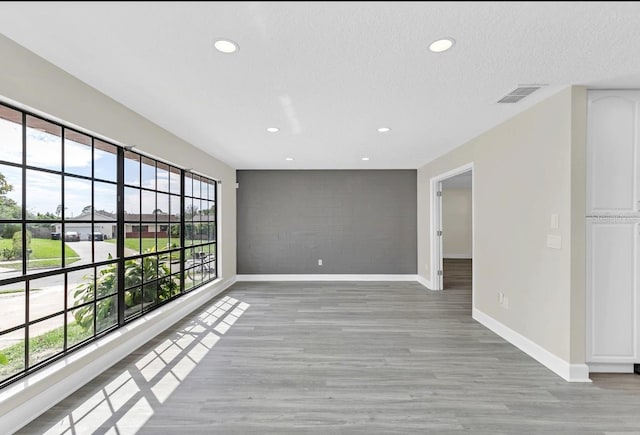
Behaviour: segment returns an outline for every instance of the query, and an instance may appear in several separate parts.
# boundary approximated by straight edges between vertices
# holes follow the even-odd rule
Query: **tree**
[[[4,195],[13,190],[13,186],[8,183],[5,177],[1,172],[0,174],[0,195]]]
[[[209,216],[214,216],[215,214],[215,209],[213,205],[211,208],[203,209],[201,212],[202,215]]]
[[[94,208],[90,205],[87,205],[82,209],[82,213],[85,214],[91,213],[93,209]]]
[[[188,220],[199,214],[199,209],[197,206],[191,205],[187,205],[185,208],[185,219]]]
[[[17,231],[13,236],[12,241],[13,249],[17,254],[18,258],[23,258],[27,257],[23,254],[22,247],[22,231]],[[26,249],[29,250],[31,249],[31,243],[32,235],[30,231],[26,231]]]
[[[15,220],[22,218],[22,211],[20,206],[12,199],[7,197],[6,194],[13,190],[13,186],[9,184],[4,175],[0,172],[0,219]],[[15,232],[19,229],[19,226],[15,224],[0,224],[0,236],[4,238],[11,238]]]
[[[0,219],[21,219],[22,210],[15,201],[0,194]]]
[[[33,213],[28,216],[31,218],[42,220],[56,220],[57,216],[50,212],[46,212],[44,213],[38,212],[34,217]]]
[[[0,237],[6,239],[12,239],[13,235],[18,231],[20,231],[21,227],[22,226],[18,223],[14,224],[10,224],[6,223],[8,224],[0,224]]]
[[[55,211],[56,216],[60,217],[63,209],[62,204],[59,204],[56,208],[56,213]]]

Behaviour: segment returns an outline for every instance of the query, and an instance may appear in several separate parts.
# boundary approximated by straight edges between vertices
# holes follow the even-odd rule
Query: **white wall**
[[[222,213],[221,226],[221,259],[223,276],[228,277],[235,275],[236,254],[235,249],[235,169],[209,155],[153,123],[5,37],[0,34],[0,57],[2,64],[0,71],[0,97],[59,120],[66,124],[70,124],[123,145],[131,145],[140,150],[183,167],[189,168],[222,181],[222,194],[219,202]]]
[[[442,218],[443,240],[443,258],[463,258],[468,259],[472,258],[472,193],[470,188],[451,188],[443,187],[442,192]]]
[[[475,227],[474,238],[474,309],[513,332],[551,359],[567,366],[574,364],[586,368],[584,350],[584,224],[578,221],[584,221],[584,130],[586,126],[586,92],[584,88],[574,87],[564,90],[426,165],[418,169],[418,268],[421,278],[428,281],[432,278],[430,251],[430,199],[429,184],[431,178],[471,162],[474,166]],[[546,246],[547,234],[562,236],[562,249],[551,249]],[[559,214],[559,230],[550,229],[550,214]],[[509,308],[499,305],[497,292],[503,292],[509,301]]]
[[[100,374],[100,368],[112,364],[144,342],[130,337],[152,337],[177,320],[176,314],[185,315],[232,283],[236,275],[236,210],[235,169],[198,149],[72,76],[0,34],[0,58],[3,62],[0,71],[0,99],[102,137],[119,144],[136,146],[139,150],[186,168],[192,168],[196,171],[222,181],[218,204],[221,211],[219,241],[219,257],[222,279],[219,284],[204,287],[146,316],[155,320],[141,326],[136,322],[108,336],[108,345],[99,340],[89,347],[97,349],[78,359],[79,351],[46,368],[49,373],[58,365],[61,370],[45,378],[38,372],[14,384],[0,393],[0,426],[10,431],[29,421],[52,404],[49,400],[59,400],[79,387],[84,379],[76,374],[88,372],[82,368],[92,363],[91,376]],[[71,384],[63,382],[74,377],[78,378]],[[213,128],[208,125],[201,128]]]

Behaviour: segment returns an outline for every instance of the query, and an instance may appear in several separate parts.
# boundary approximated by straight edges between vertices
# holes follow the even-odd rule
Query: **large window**
[[[35,115],[0,104],[0,387],[15,380],[194,288],[217,278],[216,255],[216,181],[123,148]]]

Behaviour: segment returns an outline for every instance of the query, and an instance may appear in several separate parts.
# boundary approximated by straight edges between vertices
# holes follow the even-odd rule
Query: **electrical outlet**
[[[318,259],[318,266],[322,266],[323,265],[323,261],[322,259]]]

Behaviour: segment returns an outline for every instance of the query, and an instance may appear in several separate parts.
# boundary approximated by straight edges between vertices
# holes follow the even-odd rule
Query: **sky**
[[[78,175],[91,176],[92,162],[96,178],[112,181],[116,181],[116,155],[99,149],[95,147],[93,162],[90,147],[67,138],[64,143],[65,172]],[[62,202],[62,175],[35,170],[26,170],[27,195],[26,208],[33,214],[49,212],[55,214],[58,207]],[[60,171],[62,166],[62,141],[60,137],[43,131],[27,127],[27,165]],[[140,174],[140,162],[125,158],[125,183],[180,194],[180,175],[160,168],[156,168],[142,163],[142,178]],[[142,191],[142,202],[138,188],[125,188],[125,210],[129,213],[151,213],[157,209],[174,214],[179,213],[179,197],[163,193],[156,195],[152,192]],[[91,181],[65,175],[65,215],[69,217],[78,216],[86,206],[91,205]],[[22,159],[21,125],[5,119],[0,118],[0,161],[21,163]],[[115,184],[94,181],[94,208],[115,214],[117,193]],[[0,163],[0,171],[14,188],[6,196],[21,204],[22,200],[21,183],[21,169]],[[190,195],[193,189],[201,190],[201,184],[194,182],[194,187],[186,187],[186,193]],[[198,204],[198,208],[210,208],[213,202]],[[203,183],[203,196],[207,197],[207,186]]]

